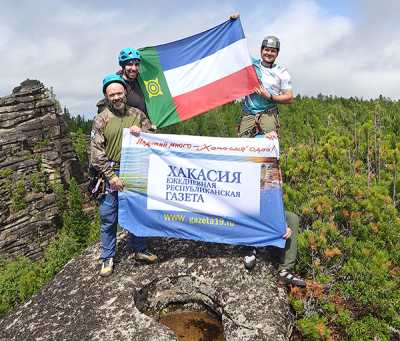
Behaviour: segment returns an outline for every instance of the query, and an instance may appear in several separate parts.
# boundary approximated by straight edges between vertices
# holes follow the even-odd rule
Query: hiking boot
[[[140,252],[135,252],[134,257],[135,259],[140,261],[144,261],[148,263],[153,263],[157,261],[158,259],[157,255],[154,254],[148,251],[142,251]]]
[[[301,288],[305,288],[306,287],[306,283],[305,280],[299,277],[294,276],[289,270],[284,269],[279,272],[279,280],[282,284],[296,286]]]
[[[103,260],[101,264],[100,276],[105,277],[107,277],[111,275],[113,271],[113,258],[109,258],[104,260]]]
[[[254,248],[250,254],[245,256],[243,262],[244,260],[244,265],[247,270],[251,270],[255,267],[256,263],[256,251]]]

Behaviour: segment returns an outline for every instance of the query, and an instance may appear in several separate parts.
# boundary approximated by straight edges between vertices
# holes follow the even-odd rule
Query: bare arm
[[[293,91],[291,90],[285,90],[285,91],[278,95],[272,95],[271,98],[272,101],[279,104],[291,104],[293,101]]]
[[[291,90],[286,90],[282,91],[282,93],[278,95],[271,95],[269,91],[262,86],[259,86],[261,87],[255,89],[255,93],[272,101],[279,104],[291,104],[293,100],[293,91]]]

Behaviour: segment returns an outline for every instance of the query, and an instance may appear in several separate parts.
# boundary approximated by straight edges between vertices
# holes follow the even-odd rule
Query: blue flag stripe
[[[179,67],[196,61],[213,54],[219,50],[241,39],[245,38],[240,19],[229,20],[219,25],[204,32],[173,42],[161,45],[155,47],[158,53],[161,65],[164,71]]]

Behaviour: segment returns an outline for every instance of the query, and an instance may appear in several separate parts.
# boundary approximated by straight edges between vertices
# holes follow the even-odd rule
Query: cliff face
[[[0,256],[13,257],[19,255],[24,255],[37,260],[42,254],[43,250],[55,235],[60,225],[62,210],[60,203],[63,185],[69,182],[72,176],[76,178],[78,182],[83,180],[83,174],[61,115],[58,102],[50,92],[41,82],[34,80],[26,80],[13,90],[11,95],[0,98]]]

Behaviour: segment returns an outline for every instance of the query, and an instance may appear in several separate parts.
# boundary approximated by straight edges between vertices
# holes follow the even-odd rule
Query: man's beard
[[[124,71],[124,75],[127,80],[132,81],[136,79],[138,75],[138,72],[130,72]]]
[[[126,108],[127,100],[126,96],[125,95],[120,103],[119,101],[117,105],[116,106],[113,102],[109,101],[108,102],[110,107],[113,111],[117,113],[122,114],[124,113]]]

